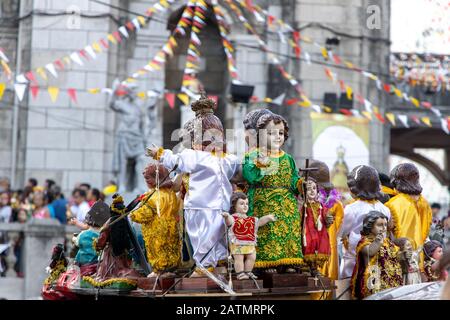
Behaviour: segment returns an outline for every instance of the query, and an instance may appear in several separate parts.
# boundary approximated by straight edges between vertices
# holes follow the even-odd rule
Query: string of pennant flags
[[[39,90],[37,74],[43,80],[47,83],[50,75],[58,79],[58,72],[70,67],[73,62],[83,67],[85,61],[96,59],[98,55],[109,49],[110,44],[118,45],[130,37],[130,32],[134,32],[140,30],[146,23],[146,18],[149,19],[155,12],[166,12],[176,0],[160,0],[156,3],[145,12],[145,17],[141,15],[127,22],[123,25],[119,26],[117,30],[111,33],[107,34],[106,39],[102,38],[86,46],[82,49],[73,52],[59,59],[18,75],[17,75],[13,84],[13,89],[21,102],[28,87],[34,97]],[[11,71],[7,64],[8,60],[2,51],[0,57],[2,67],[10,82],[12,82]],[[53,102],[55,101],[59,93],[60,89],[50,85],[47,89]],[[75,89],[69,88],[67,91],[72,100],[76,100]],[[0,99],[2,98],[6,84],[0,83]],[[4,88],[2,93],[1,88]]]
[[[182,14],[181,18],[173,32],[161,49],[150,62],[127,78],[123,83],[132,82],[149,72],[160,70],[168,58],[173,56],[177,42],[174,36],[178,34],[182,36],[186,35],[186,31],[191,30],[191,36],[188,51],[188,57],[184,71],[182,87],[180,92],[165,91],[164,96],[170,108],[175,108],[175,96],[185,105],[189,104],[190,100],[199,98],[187,88],[195,79],[198,69],[201,42],[198,35],[205,24],[205,15],[208,8],[204,0],[190,0]],[[267,45],[243,15],[241,10],[230,0],[225,0],[238,18],[251,33],[257,37],[260,48],[267,53],[272,62],[276,65],[283,77],[289,81],[300,97],[285,100],[285,94],[273,99],[267,97],[260,99],[252,96],[251,102],[263,102],[282,105],[283,101],[288,106],[297,105],[303,107],[310,107],[316,112],[332,112],[331,108],[314,104],[310,101],[295,78],[286,71],[275,54],[268,52]],[[364,116],[372,121],[372,115],[383,124],[388,120],[391,125],[397,126],[396,119],[406,127],[409,127],[409,120],[418,124],[424,124],[431,127],[432,123],[430,117],[411,116],[387,112],[383,115],[379,112],[378,107],[374,105],[368,100],[353,92],[353,89],[342,81],[337,79],[337,75],[328,68],[324,68],[328,78],[334,82],[339,82],[341,89],[347,93],[349,99],[355,97],[366,109],[360,113],[357,109],[350,110],[340,109],[341,113],[348,116]],[[225,25],[223,14],[215,0],[212,4],[215,16],[219,24],[219,29],[224,49],[227,59],[227,67],[233,81],[238,82],[238,71],[232,54],[234,49],[228,38],[228,32]],[[299,42],[304,41],[306,37],[302,37],[279,18],[277,24],[284,24],[284,28],[293,33],[289,42],[294,50],[296,57],[300,58],[302,53],[306,56],[307,52],[301,49]],[[249,2],[237,2],[245,8],[253,8],[252,12],[259,21],[266,19],[275,22],[275,17],[267,18],[267,14],[259,10]],[[31,82],[29,86],[33,98],[37,97],[38,93],[42,88],[34,81],[25,75],[18,80],[27,80]],[[342,62],[338,56],[315,43],[315,45],[320,47],[324,58]],[[440,117],[442,129],[448,134],[450,127],[450,116],[445,119],[435,112],[430,104],[429,108]],[[61,89],[50,85],[47,90],[52,102],[56,101]],[[150,90],[136,93],[139,98],[143,99],[160,95],[158,91]],[[72,102],[77,103],[77,90],[73,88],[65,89]],[[87,90],[88,93],[95,94],[102,92],[113,93],[111,88],[92,88]],[[19,81],[15,84],[25,84],[25,87],[15,87],[16,93],[21,100],[27,87],[25,82]],[[161,0],[161,7],[167,9],[170,1]],[[0,100],[3,95],[5,84],[0,83]],[[218,96],[209,96],[217,102]],[[84,50],[89,56],[94,57],[89,54],[90,50]],[[311,39],[307,38],[307,42],[314,43]],[[349,67],[350,62],[343,61]],[[353,69],[358,70],[355,66],[351,65]],[[0,54],[0,60],[5,61]],[[120,95],[120,89],[115,93]],[[283,32],[278,33],[284,37]],[[108,40],[112,41],[108,34]],[[122,36],[126,36],[122,31]],[[113,38],[118,41],[111,33]]]
[[[270,15],[267,11],[262,9],[258,5],[253,5],[252,1],[235,0],[240,6],[255,16],[255,19],[261,22],[267,21],[269,27],[274,25],[275,21],[280,27],[278,33],[282,42],[287,43],[283,33],[287,31],[292,33],[292,39],[289,39],[289,43],[294,50],[297,58],[300,58],[302,51],[299,45],[299,41],[310,43],[319,48],[325,61],[333,60],[336,65],[343,65],[352,70],[357,71],[366,77],[376,82],[377,88],[390,94],[393,93],[402,99],[409,102],[416,107],[423,107],[434,113],[439,119],[443,130],[448,134],[448,121],[442,117],[439,109],[435,108],[428,101],[419,101],[418,99],[403,92],[394,85],[382,82],[377,76],[358,67],[348,61],[343,61],[339,56],[308,37],[302,36],[289,25],[282,20]],[[385,123],[382,114],[378,112],[378,108],[371,108],[372,103],[360,95],[354,95],[357,99],[366,109],[364,113],[368,118],[372,113],[380,122]],[[341,87],[349,99],[353,99],[352,88],[340,81]],[[254,29],[245,18],[239,17],[239,21],[243,22],[245,28],[252,33],[254,33]],[[334,76],[330,69],[325,67],[325,73],[330,80],[334,80]],[[238,12],[239,9],[231,2],[234,0],[224,0],[229,4],[233,11]],[[422,121],[430,127],[431,122],[429,117],[422,117]],[[307,100],[298,104],[302,106],[312,106],[311,101]],[[346,109],[341,109],[343,113],[352,114],[359,112],[357,109],[353,112]],[[305,60],[310,62],[310,56],[304,49]],[[419,118],[416,116],[412,116],[413,121],[417,123]],[[317,105],[313,107],[318,111],[320,107]],[[388,119],[394,119],[389,112]],[[291,79],[282,73],[285,78],[289,80]],[[394,126],[396,122],[390,121]],[[265,47],[261,48],[266,51]],[[401,119],[406,119],[402,116]]]
[[[406,101],[417,107],[423,107],[430,110],[432,107],[431,103],[426,101],[422,101],[402,91],[394,85],[381,81],[376,75],[361,68],[349,61],[344,60],[338,55],[333,53],[332,51],[321,45],[310,37],[301,35],[296,31],[286,22],[271,15],[265,10],[249,1],[238,0],[234,0],[251,14],[253,14],[258,21],[261,21],[261,15],[265,18],[269,27],[276,27],[276,23],[279,26],[278,33],[280,37],[280,41],[286,43],[284,33],[288,32],[292,33],[292,38],[288,42],[294,50],[298,58],[300,58],[301,50],[299,50],[298,40],[310,44],[311,44],[320,49],[323,59],[328,62],[331,61],[340,66],[344,66],[349,69],[360,73],[367,78],[375,82],[378,90],[383,91],[390,94],[394,94]],[[307,62],[311,60],[310,55],[305,52],[304,58]],[[248,24],[243,25],[251,32]],[[232,0],[224,0],[227,2],[231,2]]]

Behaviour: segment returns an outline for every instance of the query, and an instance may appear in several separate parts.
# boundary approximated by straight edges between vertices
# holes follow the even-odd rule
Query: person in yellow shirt
[[[419,182],[419,172],[416,166],[411,163],[404,163],[397,166],[391,171],[390,178],[395,190],[398,194],[384,204],[390,209],[391,215],[391,229],[395,238],[399,238],[406,237],[413,240],[416,249],[423,246],[427,239],[429,233],[432,220],[432,214],[431,209],[427,201],[421,194],[422,188]],[[422,254],[420,264],[423,269],[423,256]]]

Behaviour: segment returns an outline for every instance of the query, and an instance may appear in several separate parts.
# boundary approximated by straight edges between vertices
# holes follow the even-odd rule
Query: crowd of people
[[[112,180],[106,188],[101,191],[87,183],[80,183],[75,186],[69,197],[64,195],[60,186],[50,179],[46,179],[41,186],[36,178],[29,178],[23,188],[18,190],[11,190],[8,178],[4,177],[0,179],[0,223],[25,223],[32,218],[37,219],[55,219],[61,224],[70,224],[78,226],[82,229],[85,215],[96,201],[105,199],[104,190],[107,196],[116,191],[115,183]],[[18,239],[9,250],[12,249],[16,257],[16,262],[13,267],[18,277],[23,277],[22,255],[23,233],[21,233]],[[6,257],[8,253],[8,248],[4,245],[4,249],[1,253],[0,275],[4,277],[8,268],[6,261]],[[5,233],[0,234],[0,244],[7,244],[7,238]]]

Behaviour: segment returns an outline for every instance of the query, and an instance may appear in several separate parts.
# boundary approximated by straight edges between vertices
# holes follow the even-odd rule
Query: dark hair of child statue
[[[234,266],[238,280],[253,279],[258,279],[252,272],[256,257],[256,252],[257,234],[258,228],[263,226],[270,222],[277,221],[273,214],[266,215],[260,218],[252,216],[247,216],[248,208],[248,198],[243,192],[237,192],[232,195],[231,200],[230,213],[226,212],[222,213],[228,227],[228,234],[230,242],[230,248],[234,261]]]

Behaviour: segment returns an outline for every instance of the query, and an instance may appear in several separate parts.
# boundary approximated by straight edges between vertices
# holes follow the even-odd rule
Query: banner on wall
[[[330,177],[334,187],[342,193],[344,203],[351,200],[350,192],[347,186],[347,175],[356,165],[369,165],[369,121],[367,118],[355,117],[349,117],[337,114],[329,114],[317,113],[311,112],[312,130],[313,158],[325,162],[328,166],[330,170]]]

